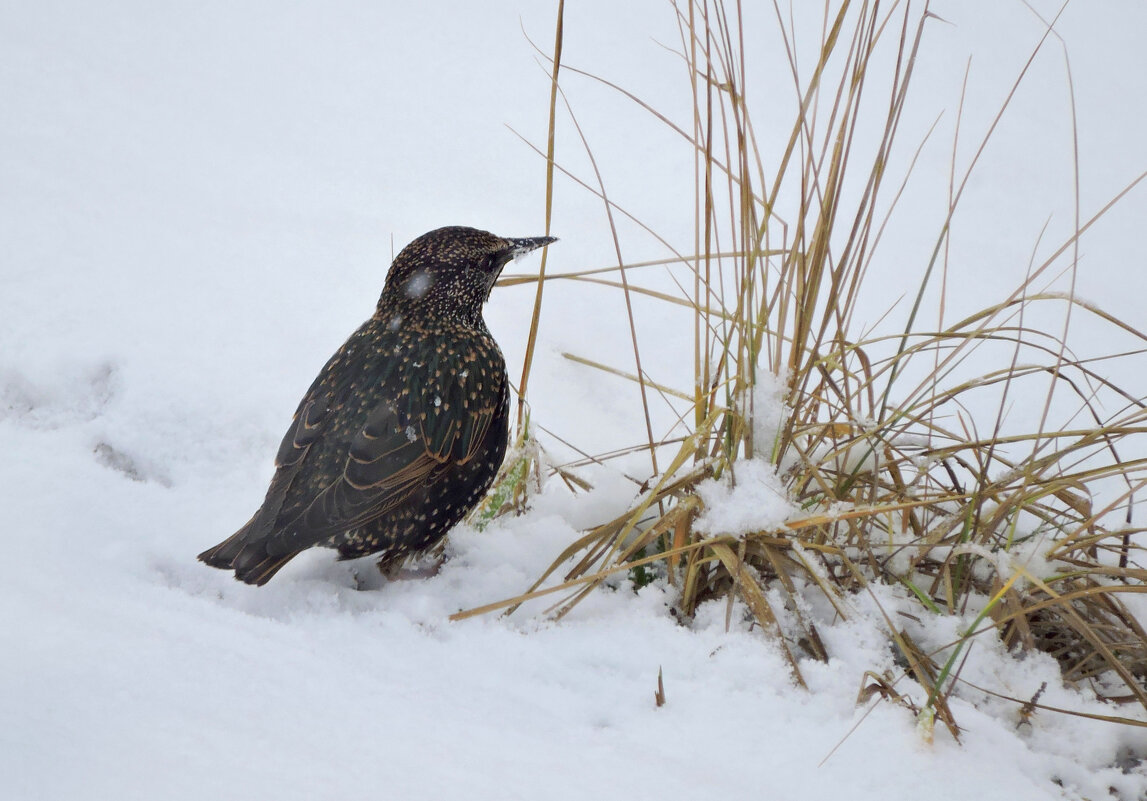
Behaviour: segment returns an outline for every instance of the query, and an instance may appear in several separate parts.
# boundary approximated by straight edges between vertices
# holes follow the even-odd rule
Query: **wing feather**
[[[423,501],[429,489],[442,475],[485,452],[492,421],[507,400],[504,369],[469,371],[458,357],[453,361],[439,357],[399,383],[407,390],[380,401],[368,410],[362,423],[353,428],[349,443],[344,443],[342,468],[328,484],[315,486],[308,494],[293,499],[289,506],[294,513],[285,520],[280,514],[266,545],[267,554],[275,555],[296,552],[383,517],[419,496]],[[281,446],[275,481],[293,492],[294,474],[305,475],[317,444],[326,449],[332,444],[320,440],[337,434],[337,426],[330,426],[329,399],[318,395],[303,406]]]

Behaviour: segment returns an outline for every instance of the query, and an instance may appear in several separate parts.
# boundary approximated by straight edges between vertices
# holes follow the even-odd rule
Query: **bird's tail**
[[[268,554],[265,541],[252,536],[258,514],[251,521],[233,535],[217,545],[199,554],[197,558],[208,565],[220,569],[231,569],[235,571],[235,578],[248,584],[260,586],[265,584],[289,561],[302,551],[295,551],[284,554]]]

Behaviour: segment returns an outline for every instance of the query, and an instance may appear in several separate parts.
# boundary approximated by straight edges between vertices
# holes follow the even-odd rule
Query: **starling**
[[[392,264],[375,312],[327,362],[300,403],[276,455],[276,471],[261,507],[237,533],[197,557],[210,566],[234,570],[237,580],[262,586],[295,555],[315,545],[336,548],[343,560],[378,553],[380,569],[434,546],[481,498],[494,479],[506,452],[508,431],[508,384],[503,356],[481,317],[482,307],[505,263],[556,240],[551,237],[508,239],[467,227],[444,227],[421,236],[402,250]]]

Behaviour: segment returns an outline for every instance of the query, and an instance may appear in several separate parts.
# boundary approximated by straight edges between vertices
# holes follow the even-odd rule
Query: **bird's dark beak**
[[[494,263],[495,271],[489,275],[489,285],[487,291],[487,300],[495,282],[506,264],[523,256],[532,251],[557,241],[557,237],[535,237],[531,238],[508,239],[509,247],[499,252]]]
[[[552,243],[558,241],[556,237],[550,237],[545,237],[524,238],[508,240],[511,244],[508,255],[508,260],[515,260],[532,251]]]

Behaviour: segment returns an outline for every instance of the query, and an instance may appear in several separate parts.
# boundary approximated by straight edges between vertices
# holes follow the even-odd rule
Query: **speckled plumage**
[[[198,556],[214,568],[233,569],[238,580],[262,586],[297,553],[316,545],[337,548],[343,559],[378,553],[381,567],[433,546],[479,501],[494,479],[505,454],[508,430],[508,387],[503,356],[481,317],[481,308],[503,266],[512,258],[552,242],[553,238],[505,239],[472,228],[446,227],[421,236],[401,251],[392,265],[375,312],[328,361],[300,403],[276,456],[276,470],[263,504],[247,524],[228,539]]]

